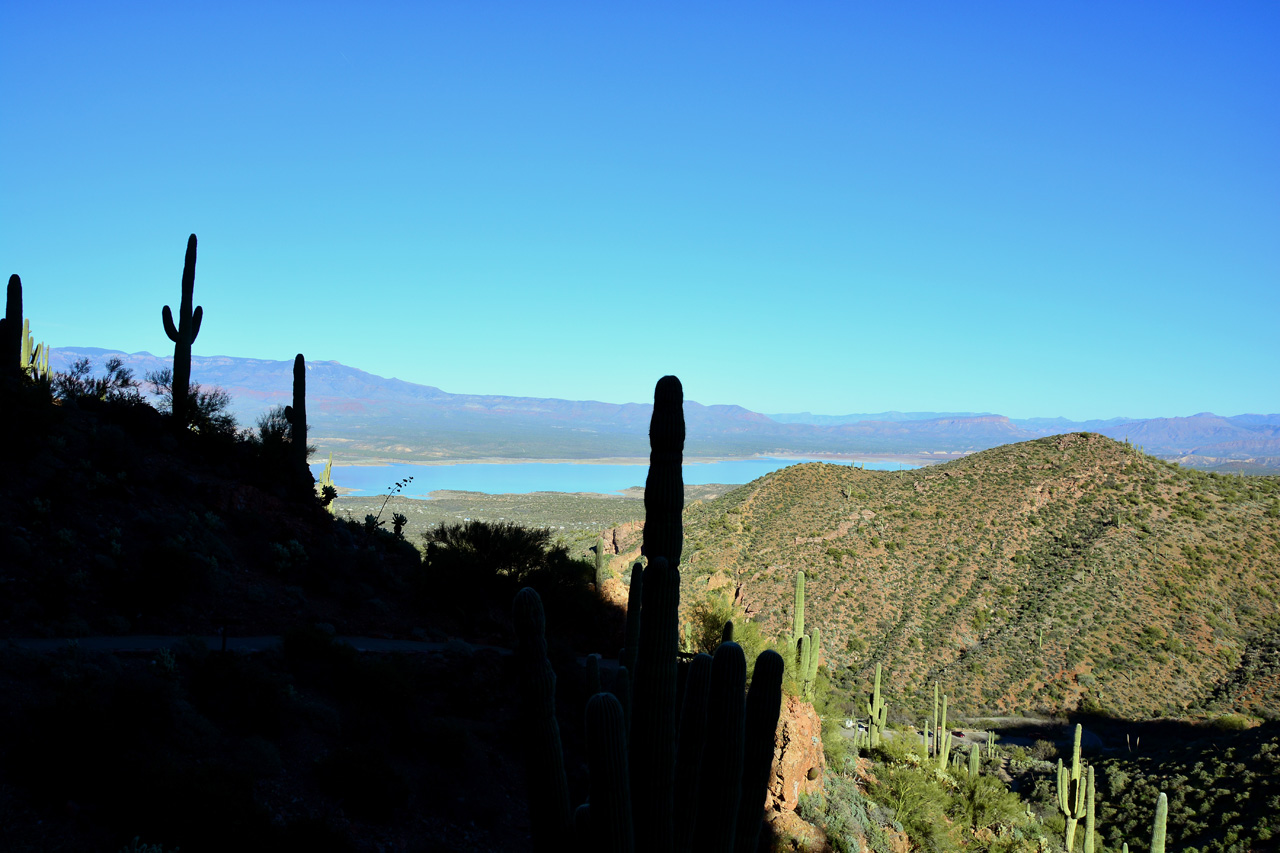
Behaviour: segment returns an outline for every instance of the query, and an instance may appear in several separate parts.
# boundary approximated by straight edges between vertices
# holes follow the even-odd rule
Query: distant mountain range
[[[344,456],[415,461],[492,458],[577,459],[647,456],[650,404],[447,393],[436,387],[380,377],[333,361],[308,363],[307,403],[313,441],[323,453],[332,450]],[[1280,470],[1280,414],[1248,414],[1225,418],[1207,412],[1187,417],[1071,421],[1061,418],[1014,419],[991,413],[888,412],[832,416],[803,413],[765,415],[732,405],[704,405],[686,400],[687,457],[737,457],[757,455],[908,456],[922,462],[950,459],[999,445],[1067,432],[1096,432],[1141,446],[1148,452],[1197,467],[1255,471]],[[272,406],[291,401],[292,362],[222,356],[192,356],[192,377],[197,383],[220,386],[231,394],[236,418],[247,427]],[[89,358],[97,369],[115,355],[138,376],[170,366],[170,357],[83,347],[54,348],[50,366],[63,372],[78,358]]]

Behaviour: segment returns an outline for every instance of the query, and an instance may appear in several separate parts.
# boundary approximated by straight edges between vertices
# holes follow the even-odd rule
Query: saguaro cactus
[[[521,683],[526,713],[520,717],[527,729],[525,740],[526,747],[530,817],[536,850],[545,853],[567,849],[571,824],[569,789],[564,767],[559,728],[555,713],[555,675],[546,654],[545,617],[540,598],[534,590],[525,587],[517,594],[513,607],[513,619],[518,639],[516,654],[521,664]]]
[[[607,561],[605,555],[605,542],[603,536],[598,536],[595,545],[595,582],[597,593],[602,592],[603,585],[607,565]]]
[[[805,572],[799,571],[796,576],[795,599],[794,603],[792,641],[796,651],[796,678],[801,684],[802,697],[811,702],[814,697],[816,676],[820,651],[820,633],[816,626],[811,636],[805,633]]]
[[[877,662],[875,671],[873,695],[870,700],[864,703],[869,720],[869,732],[870,746],[874,748],[880,745],[881,737],[887,722],[887,707],[881,695],[881,664]]]
[[[1084,853],[1095,853],[1096,813],[1095,767],[1089,765],[1087,775],[1086,808],[1086,820],[1084,844]]]
[[[12,274],[8,282],[6,297],[6,309],[4,318],[0,320],[0,359],[4,366],[0,370],[4,375],[15,380],[21,374],[22,352],[24,338],[23,331],[23,313],[22,286],[20,278],[17,274]]]
[[[1061,759],[1058,760],[1057,777],[1058,805],[1065,818],[1064,844],[1068,853],[1073,850],[1074,837],[1079,820],[1085,816],[1085,781],[1082,776],[1081,751],[1082,725],[1078,723],[1075,728],[1073,743],[1072,764],[1069,772],[1064,766]]]
[[[798,571],[796,577],[793,620],[793,641],[798,642],[804,634],[805,577],[804,571]]]
[[[672,569],[678,569],[682,553],[683,537],[682,514],[684,499],[682,457],[685,438],[685,424],[683,416],[683,392],[679,378],[665,375],[656,385],[650,428],[650,467],[646,481],[644,501],[646,511],[641,553],[650,560],[657,556],[664,557]]]
[[[941,717],[936,744],[938,760],[938,768],[945,771],[951,746],[951,735],[947,724],[948,702],[948,695],[943,693],[941,705]]]
[[[681,548],[672,538],[667,511],[681,491],[670,489],[672,472],[650,471],[650,479],[666,497],[647,501],[646,538],[649,562],[643,573],[634,570],[631,594],[641,593],[641,600],[630,608],[638,617],[627,622],[638,629],[638,639],[629,638],[626,652],[634,657],[634,676],[621,666],[615,688],[619,702],[593,699],[587,719],[591,805],[578,808],[571,822],[568,804],[544,791],[535,791],[540,779],[558,791],[564,759],[551,760],[542,746],[530,750],[531,812],[546,808],[547,814],[532,820],[536,850],[587,849],[609,853],[689,851],[696,833],[699,850],[753,852],[759,833],[781,702],[782,658],[771,651],[758,656],[750,693],[743,699],[746,665],[740,648],[731,642],[723,643],[714,659],[699,655],[690,666],[678,730],[675,724],[679,573],[671,559]],[[539,719],[546,700],[545,642],[540,631],[521,627],[521,648],[533,647],[542,653],[519,653],[522,666],[530,670],[524,681],[540,688],[532,693]],[[663,464],[679,466],[679,449],[660,461],[659,446],[671,450],[671,434],[660,425],[681,425],[683,419],[655,405],[654,458]],[[558,743],[558,730],[540,723],[532,732],[542,744]],[[517,597],[517,617],[538,594],[526,589]],[[619,739],[629,730],[626,757],[630,775],[623,775]],[[575,841],[566,840],[565,827],[573,825],[579,834]],[[632,696],[628,724],[627,693]]]
[[[306,406],[306,368],[303,354],[299,353],[295,358],[293,369],[293,405],[285,407],[285,416],[290,425],[290,453],[297,469],[307,471],[307,445],[306,441],[307,429]]]
[[[1161,792],[1158,797],[1156,811],[1154,819],[1152,839],[1150,847],[1150,853],[1165,853],[1166,829],[1168,806],[1166,793]]]
[[[172,413],[176,427],[181,430],[187,427],[190,421],[189,399],[191,348],[199,332],[203,315],[202,306],[192,307],[195,270],[197,254],[197,237],[192,233],[188,239],[181,285],[181,298],[178,323],[175,327],[170,307],[165,305],[162,311],[162,318],[166,334],[175,344],[172,382]]]

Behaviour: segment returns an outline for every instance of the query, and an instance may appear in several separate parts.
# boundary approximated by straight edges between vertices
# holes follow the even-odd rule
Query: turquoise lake
[[[613,494],[631,487],[644,486],[648,465],[551,463],[465,463],[441,465],[395,464],[379,466],[343,466],[335,463],[332,474],[335,484],[351,491],[353,495],[385,495],[397,481],[409,477],[414,478],[402,492],[405,496],[425,498],[434,490],[470,491],[491,494],[509,494],[539,492],[585,492]],[[813,459],[758,458],[754,459],[684,464],[684,483],[694,485],[717,483],[742,484],[784,467]],[[878,470],[908,470],[918,466],[891,462],[859,462],[864,468]],[[323,467],[323,463],[310,466],[317,478]]]

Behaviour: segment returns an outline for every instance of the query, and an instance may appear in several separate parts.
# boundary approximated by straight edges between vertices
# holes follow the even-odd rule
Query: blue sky
[[[768,411],[988,410],[1014,416],[1131,417],[1280,410],[1280,16],[1277,3],[438,3],[8,3],[0,6],[0,272],[21,274],[36,337],[52,344],[169,352],[159,308],[176,304],[186,235],[201,240],[195,299],[206,311],[195,352],[286,359],[298,352],[453,391],[624,401],[647,399],[658,376],[676,372],[691,399]]]

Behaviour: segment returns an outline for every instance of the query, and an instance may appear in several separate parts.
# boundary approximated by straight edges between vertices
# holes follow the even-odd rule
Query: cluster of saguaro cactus
[[[29,320],[24,318],[22,322],[21,347],[19,362],[20,370],[34,379],[42,379],[49,382],[52,376],[49,364],[49,349],[46,343],[36,343],[30,332]]]
[[[1074,731],[1072,761],[1069,772],[1060,758],[1057,765],[1057,783],[1058,805],[1065,818],[1064,844],[1067,851],[1073,850],[1074,836],[1080,819],[1086,817],[1086,801],[1091,798],[1091,792],[1086,790],[1088,778],[1084,773],[1081,763],[1081,748],[1082,726],[1077,724]]]
[[[15,274],[8,280],[5,317],[0,318],[0,349],[3,353],[3,362],[7,365],[2,371],[11,378],[26,375],[36,379],[50,380],[52,375],[49,365],[49,347],[43,343],[36,344],[30,332],[30,321],[23,316],[23,299],[21,279]]]
[[[555,675],[546,659],[545,622],[538,594],[526,588],[518,594],[514,610],[523,683],[530,713],[525,719],[531,820],[536,851],[589,849],[601,851],[754,851],[758,840],[780,706],[784,660],[771,650],[758,657],[749,694],[746,690],[746,662],[741,646],[724,641],[713,656],[697,655],[689,665],[682,698],[677,693],[677,663],[680,537],[678,504],[683,500],[679,469],[683,440],[682,393],[675,377],[665,377],[658,385],[651,431],[652,457],[646,497],[645,554],[648,566],[633,568],[627,640],[612,693],[597,693],[587,702],[586,739],[590,777],[588,802],[571,812],[554,706]]]
[[[189,395],[191,360],[191,348],[199,332],[203,314],[202,307],[192,308],[195,270],[197,254],[197,239],[195,234],[190,234],[187,246],[181,284],[181,298],[178,323],[175,327],[170,307],[166,304],[162,310],[163,325],[167,335],[175,343],[172,379],[172,411],[175,428],[184,431],[190,422]]]
[[[285,408],[285,416],[290,426],[290,451],[295,467],[301,471],[307,471],[307,459],[308,451],[306,442],[307,430],[306,405],[306,369],[304,355],[300,353],[295,356],[293,371],[292,405]]]
[[[817,672],[820,655],[820,631],[816,626],[810,634],[805,632],[804,608],[805,604],[805,573],[799,570],[796,577],[792,638],[795,649],[797,669],[797,680],[801,683],[802,697],[807,700],[812,701],[814,697]]]
[[[887,706],[881,694],[881,664],[877,662],[875,670],[873,695],[864,705],[868,717],[869,739],[869,745],[874,748],[880,745],[883,733],[887,724]]]

